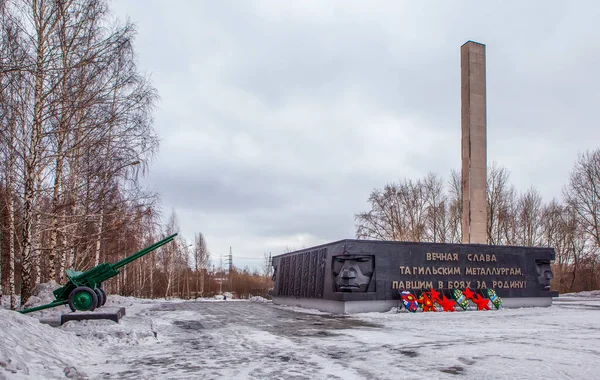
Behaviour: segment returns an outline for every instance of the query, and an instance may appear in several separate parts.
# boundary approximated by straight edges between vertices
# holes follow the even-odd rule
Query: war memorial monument
[[[298,306],[336,313],[351,313],[375,311],[387,311],[402,304],[402,291],[411,291],[416,295],[432,290],[443,295],[451,295],[455,289],[482,294],[490,288],[502,299],[502,307],[550,306],[557,293],[549,290],[552,277],[551,263],[555,258],[554,248],[538,247],[496,246],[486,244],[486,177],[487,173],[486,108],[486,76],[485,45],[470,40],[461,47],[461,184],[463,197],[462,212],[462,244],[381,241],[346,239],[275,256],[272,261],[274,286],[272,293],[274,304]]]

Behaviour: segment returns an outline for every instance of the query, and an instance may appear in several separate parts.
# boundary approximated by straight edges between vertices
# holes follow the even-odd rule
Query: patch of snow
[[[24,305],[22,309],[26,309],[39,306],[53,302],[55,299],[53,291],[61,287],[57,282],[53,281],[39,284],[32,289],[32,295]],[[57,318],[62,314],[68,313],[72,312],[66,303],[65,305],[58,306],[51,308],[38,311],[32,313],[38,318],[48,319]]]
[[[586,298],[593,297],[600,297],[600,290],[594,290],[592,291],[584,291],[576,293],[570,293],[560,294],[559,297],[588,297]]]
[[[32,295],[23,306],[25,308],[29,308],[34,307],[53,302],[55,298],[52,292],[60,287],[62,287],[55,281],[50,281],[48,282],[39,284],[35,286],[32,290]]]
[[[2,295],[1,298],[0,304],[0,308],[6,309],[10,309],[10,305],[11,297],[8,295]]]
[[[297,313],[309,314],[316,315],[330,315],[333,313],[318,310],[316,309],[312,309],[304,308],[296,306],[276,305],[275,307],[280,309],[293,311]]]
[[[11,296],[9,295],[3,295],[1,300],[3,308],[7,309],[11,309]],[[20,295],[16,295],[15,298],[16,299],[15,303],[17,308],[20,308],[21,306],[21,297]]]
[[[41,323],[35,319],[14,311],[0,310],[0,378],[15,379],[22,379],[31,378],[38,379],[61,378],[86,378],[86,373],[81,369],[82,365],[86,367],[96,365],[103,355],[103,351],[87,341],[76,336],[75,334],[60,330]]]
[[[253,302],[262,302],[260,303],[273,302],[263,297],[259,296],[254,296],[248,299],[250,300],[248,301]]]

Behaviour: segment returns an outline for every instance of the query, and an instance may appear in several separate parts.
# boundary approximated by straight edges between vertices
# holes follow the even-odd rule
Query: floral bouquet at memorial
[[[409,290],[401,290],[400,293],[402,300],[402,305],[408,312],[416,312],[420,310],[424,312],[435,312],[439,311],[448,312],[456,312],[455,306],[465,311],[474,309],[473,306],[476,306],[476,310],[492,310],[490,304],[497,310],[501,308],[502,300],[493,289],[486,288],[475,292],[468,288],[462,290],[458,289],[437,291],[433,288],[421,291],[418,296]]]

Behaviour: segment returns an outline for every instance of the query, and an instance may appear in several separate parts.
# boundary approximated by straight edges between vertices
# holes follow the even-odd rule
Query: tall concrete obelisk
[[[487,243],[486,235],[487,216],[486,201],[487,148],[486,133],[486,68],[485,45],[475,42],[469,41],[461,46],[461,124],[462,136],[461,140],[462,162],[462,194],[463,198],[462,211],[462,243]]]

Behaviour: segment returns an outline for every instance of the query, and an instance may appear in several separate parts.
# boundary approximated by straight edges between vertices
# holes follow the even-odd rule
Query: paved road
[[[268,303],[248,302],[188,302],[182,303],[161,304],[148,310],[154,314],[187,311],[192,311],[200,314],[200,321],[196,319],[184,321],[174,321],[175,325],[185,330],[213,329],[225,328],[229,326],[257,328],[271,333],[289,337],[298,336],[316,336],[335,335],[334,330],[362,327],[378,327],[347,316],[323,314],[319,315],[298,312]]]
[[[343,329],[378,329],[379,326],[345,316],[317,315],[297,312],[268,303],[227,301],[223,302],[188,302],[156,304],[122,320],[123,324],[135,325],[138,335],[145,336],[148,343],[138,345],[124,344],[112,348],[113,354],[106,365],[107,370],[91,375],[98,379],[182,379],[186,378],[209,379],[308,379],[323,378],[340,379],[345,377],[344,360],[347,350],[343,344],[339,348],[319,344],[325,339],[330,341],[343,335]],[[151,331],[155,338],[150,336],[143,331]]]

